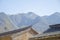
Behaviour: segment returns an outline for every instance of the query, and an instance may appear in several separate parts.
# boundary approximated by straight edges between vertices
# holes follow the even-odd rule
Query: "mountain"
[[[41,17],[32,12],[27,12],[29,13],[23,13],[15,15],[7,15],[3,13],[0,13],[0,24],[1,28],[0,26],[1,30],[3,29],[3,31],[12,30],[16,29],[17,28],[17,29],[20,28],[32,25],[32,28],[38,32],[41,33],[39,32],[43,32],[49,28],[49,25],[56,24],[60,24],[60,13],[59,12],[55,12],[55,13],[49,16],[45,16]],[[7,30],[4,29],[8,28],[7,29]],[[3,17],[2,18],[2,16],[3,16]],[[7,24],[8,24],[8,25],[7,26]],[[8,26],[9,25],[11,26]],[[2,28],[2,26],[3,26],[3,27]],[[19,27],[17,27],[17,26],[18,26]]]
[[[12,15],[10,17],[14,23],[18,26],[27,26],[32,25],[38,21],[39,20],[37,16],[34,15],[36,14],[30,14],[30,11],[28,14],[24,14]],[[35,20],[36,19],[38,20]]]
[[[32,28],[35,30],[40,33],[41,32],[42,32],[48,28],[48,24],[47,23],[44,19],[32,12],[29,12],[25,14],[24,13],[15,15],[10,15],[10,17],[14,24],[21,28],[22,27],[23,27],[27,26],[32,25]]]
[[[55,12],[55,13],[49,16],[45,16],[41,17],[32,12],[24,13],[13,15],[6,15],[5,13],[1,12],[0,15],[0,33],[9,31],[16,30],[16,29],[28,26],[32,26],[32,28],[36,31],[40,33],[43,32],[49,28],[49,25],[58,24],[60,24],[60,13],[59,12]]]
[[[8,16],[9,15],[4,14],[6,13],[1,12],[0,15],[0,33],[1,33],[14,30],[17,29],[18,29],[18,27],[14,25]]]
[[[59,12],[55,12],[55,13],[49,16],[45,16],[43,17],[47,22],[49,25],[56,24],[60,24],[60,13]]]

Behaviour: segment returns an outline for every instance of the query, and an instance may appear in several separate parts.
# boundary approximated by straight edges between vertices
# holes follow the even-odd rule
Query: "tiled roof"
[[[60,24],[55,24],[57,25],[51,25],[49,26],[51,27],[42,33],[47,33],[51,32],[60,31]]]
[[[19,32],[26,30],[32,26],[28,26],[30,27],[26,27],[24,28],[18,29],[11,31],[6,32],[2,33],[0,33],[0,36],[8,35],[9,34],[13,34]]]
[[[48,33],[58,31],[60,31],[60,28],[49,28],[49,29],[43,32],[44,33]]]
[[[50,36],[52,36],[60,34],[60,31],[57,31],[57,32],[45,33],[36,35],[31,38],[41,37]]]
[[[60,24],[56,24],[52,25],[48,25],[51,27],[57,27],[55,28],[60,27]]]

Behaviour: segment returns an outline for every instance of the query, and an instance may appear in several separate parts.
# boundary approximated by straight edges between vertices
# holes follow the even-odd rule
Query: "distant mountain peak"
[[[33,14],[33,12],[28,12],[29,14]]]
[[[57,12],[53,13],[53,14],[49,16],[43,17],[47,22],[49,25],[56,24],[60,24],[60,12]]]
[[[0,12],[0,18],[3,19],[7,16],[4,12]]]
[[[51,15],[58,15],[56,16],[60,15],[60,12],[56,12],[53,14]]]
[[[26,14],[33,16],[38,16],[38,15],[33,12],[29,12]],[[39,16],[39,17],[40,17],[41,16]]]
[[[0,12],[0,15],[5,15],[5,13],[4,12]]]
[[[60,12],[54,12],[56,13],[60,13]]]
[[[28,12],[28,15],[37,15],[33,12]]]

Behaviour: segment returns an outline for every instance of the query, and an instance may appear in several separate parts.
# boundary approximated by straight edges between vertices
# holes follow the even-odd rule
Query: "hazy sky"
[[[60,12],[60,0],[0,0],[0,12],[5,12],[7,14],[12,14],[23,13],[32,12],[36,13],[36,14],[41,16],[45,15],[49,15],[55,12]]]

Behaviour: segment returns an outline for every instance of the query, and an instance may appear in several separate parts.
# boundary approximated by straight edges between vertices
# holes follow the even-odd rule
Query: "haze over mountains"
[[[60,13],[58,12],[57,12],[53,13],[53,14],[49,16],[45,16],[43,17],[47,22],[49,25],[56,24],[60,24]]]
[[[60,24],[60,13],[59,12],[55,12],[55,13],[49,16],[43,16],[41,17],[32,12],[29,12],[25,14],[24,13],[22,14],[12,15],[8,15],[11,20],[13,23],[14,24],[18,27],[20,28],[24,27],[29,26],[31,25],[33,29],[40,33],[41,32],[45,31],[46,30],[49,28],[49,25],[54,24]],[[0,14],[1,16],[1,12]],[[3,16],[4,16],[4,15],[3,14]],[[0,19],[1,19],[1,18],[0,17]]]

